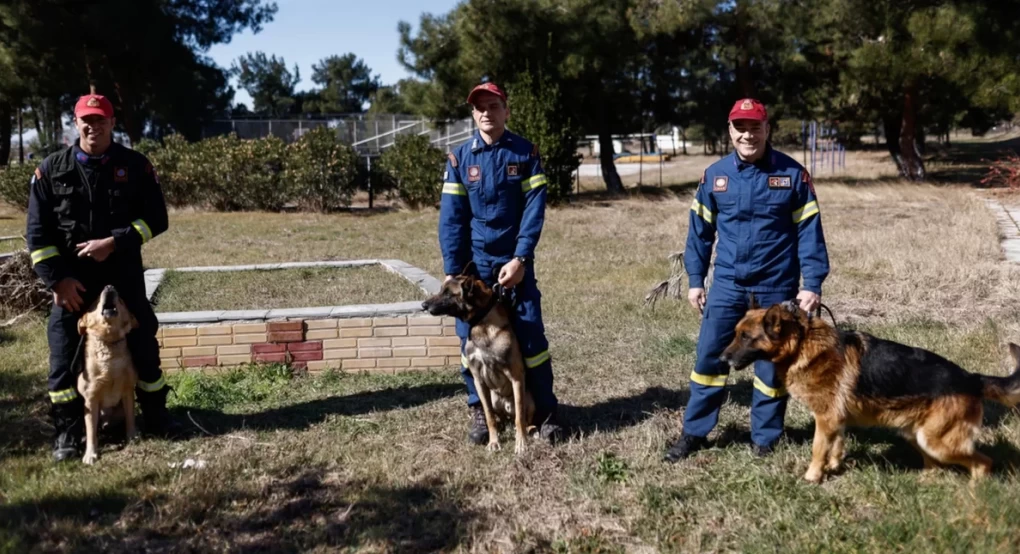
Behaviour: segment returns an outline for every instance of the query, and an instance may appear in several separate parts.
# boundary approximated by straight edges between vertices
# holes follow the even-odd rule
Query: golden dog
[[[982,477],[991,471],[992,460],[976,450],[974,443],[982,421],[984,398],[1012,407],[1020,401],[1020,346],[1009,344],[1009,350],[1014,362],[1014,370],[1010,376],[1002,377],[974,374],[929,351],[881,339],[862,332],[840,331],[802,310],[794,302],[785,302],[766,309],[751,309],[737,325],[735,338],[720,357],[738,370],[758,360],[771,360],[790,394],[809,408],[815,419],[812,459],[804,479],[817,483],[823,479],[823,470],[838,471],[844,455],[844,431],[846,426],[873,426],[897,429],[923,456],[926,470],[941,464],[956,464],[969,469],[973,479]]]
[[[465,273],[445,283],[440,291],[423,303],[423,308],[433,315],[447,315],[469,322],[471,329],[465,346],[464,355],[475,383],[486,420],[489,436],[488,450],[494,451],[500,448],[495,415],[514,420],[516,432],[515,453],[522,454],[526,449],[526,433],[531,429],[535,408],[531,394],[525,390],[525,368],[522,354],[505,306],[498,301],[498,296],[483,281]]]
[[[98,457],[98,437],[100,414],[108,415],[118,404],[122,405],[127,440],[131,442],[137,435],[135,424],[135,402],[134,391],[137,381],[137,374],[127,345],[126,334],[139,326],[136,318],[131,314],[113,286],[107,285],[100,296],[78,321],[79,335],[85,335],[85,367],[78,379],[77,388],[85,402],[86,451],[82,461],[86,464],[93,464]]]

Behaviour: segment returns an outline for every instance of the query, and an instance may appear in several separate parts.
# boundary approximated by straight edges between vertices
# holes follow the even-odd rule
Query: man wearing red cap
[[[556,416],[558,402],[553,390],[553,373],[541,313],[540,295],[534,273],[534,254],[544,223],[547,183],[536,146],[505,128],[509,113],[506,94],[494,83],[485,83],[473,88],[467,99],[478,129],[473,137],[449,154],[444,178],[439,221],[439,238],[447,278],[460,274],[473,262],[481,279],[491,286],[497,283],[512,291],[515,309],[512,313],[512,325],[525,359],[526,373],[525,383],[535,402],[535,422],[541,436],[555,443],[563,433]],[[468,390],[468,403],[473,411],[468,440],[479,445],[488,443],[488,430],[473,379],[466,363],[462,363],[461,373]],[[470,327],[467,322],[458,320],[456,327],[463,349]]]
[[[126,337],[138,375],[138,396],[146,433],[167,434],[173,426],[165,405],[168,388],[163,379],[155,334],[158,323],[145,293],[141,245],[168,229],[167,210],[154,168],[143,155],[113,142],[114,116],[112,103],[102,95],[90,94],[80,98],[74,108],[75,124],[81,138],[72,146],[48,156],[35,171],[30,184],[27,239],[34,270],[52,292],[54,301],[47,329],[50,352],[49,392],[55,433],[53,456],[59,462],[78,455],[84,430],[84,404],[75,387],[81,360],[77,320],[107,285],[113,285],[140,325]]]
[[[689,277],[689,303],[702,314],[696,364],[691,375],[690,396],[685,412],[683,434],[666,452],[665,460],[675,463],[707,445],[706,435],[716,426],[730,367],[718,358],[734,337],[735,327],[754,299],[764,307],[796,297],[802,309],[812,312],[819,308],[822,283],[828,274],[829,264],[817,201],[809,173],[792,158],[772,149],[768,143],[769,125],[765,107],[755,99],[738,100],[729,114],[729,132],[735,152],[711,165],[704,174],[691,208],[684,260]],[[771,363],[756,362],[752,397],[751,420],[753,451],[760,456],[769,455],[782,433],[788,396]],[[706,297],[705,282],[714,241],[718,239],[712,291]]]

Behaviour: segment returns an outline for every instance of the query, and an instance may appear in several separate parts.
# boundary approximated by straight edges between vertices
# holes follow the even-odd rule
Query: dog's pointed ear
[[[762,320],[762,324],[763,330],[767,337],[772,340],[778,340],[781,334],[783,323],[787,313],[784,307],[780,304],[775,304],[767,310]]]
[[[748,309],[751,310],[759,309],[761,307],[756,297],[752,291],[749,295]]]
[[[91,312],[84,315],[78,319],[77,324],[77,329],[80,336],[86,334],[87,330],[89,324],[88,319]]]
[[[1009,352],[1012,358],[1014,363],[1014,367],[1020,369],[1020,346],[1014,343],[1010,343],[1008,347]]]
[[[129,313],[128,322],[128,327],[127,331],[129,332],[132,330],[139,328],[139,323],[137,319],[133,314],[134,313]]]

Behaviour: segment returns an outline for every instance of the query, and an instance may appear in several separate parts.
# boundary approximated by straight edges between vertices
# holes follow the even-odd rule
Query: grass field
[[[402,302],[425,298],[423,291],[402,277],[377,266],[351,268],[311,268],[234,272],[167,272],[156,293],[156,312],[195,311],[214,309],[239,310],[266,308],[290,308]]]
[[[494,454],[468,444],[464,388],[454,370],[384,377],[333,373],[296,378],[276,365],[218,375],[174,374],[173,413],[191,429],[191,435],[179,441],[146,440],[126,447],[107,443],[97,466],[52,465],[48,458],[45,387],[46,349],[41,318],[0,332],[0,551],[325,551],[406,552],[1016,552],[1020,543],[1020,413],[988,404],[980,443],[998,464],[995,476],[975,486],[954,469],[922,475],[920,458],[894,433],[855,430],[848,436],[848,471],[816,487],[801,481],[810,454],[811,418],[801,405],[790,404],[787,436],[773,456],[758,460],[749,451],[750,373],[734,376],[712,449],[674,467],[659,462],[668,442],[679,435],[698,330],[698,316],[679,302],[660,302],[653,312],[641,305],[647,289],[669,274],[667,255],[683,248],[692,189],[710,157],[691,156],[665,186],[614,200],[595,193],[549,211],[536,265],[563,417],[575,434],[556,448],[534,442],[526,455],[515,459],[510,448]],[[881,153],[854,154],[846,174],[816,178],[833,270],[823,296],[841,323],[936,351],[973,371],[1004,374],[1007,341],[1020,342],[1020,266],[1002,263],[994,220],[969,182],[938,178],[926,186],[900,183]],[[146,264],[156,267],[363,258],[397,258],[440,276],[435,211],[353,215],[176,213],[169,232],[145,246]],[[962,175],[951,150],[933,171]],[[205,470],[170,468],[188,458],[206,460]]]

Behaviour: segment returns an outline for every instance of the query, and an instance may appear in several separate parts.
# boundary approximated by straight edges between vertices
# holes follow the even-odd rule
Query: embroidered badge
[[[456,168],[458,165],[458,161],[455,155],[451,152],[452,153],[448,153],[448,159],[452,167]]]
[[[787,176],[769,176],[768,180],[768,184],[769,188],[778,189],[787,189],[791,188],[792,184],[791,177]]]
[[[448,181],[449,177],[449,171],[444,171],[443,179],[444,181]]]
[[[476,166],[468,166],[468,180],[472,182],[479,181],[481,177],[480,166],[474,165]]]
[[[531,157],[535,157],[535,158],[539,157],[539,148],[537,144],[534,144],[531,153]]]
[[[725,176],[715,177],[713,187],[713,192],[726,192],[728,188],[728,177]]]
[[[100,106],[100,102],[97,98],[93,96],[94,97],[90,97],[86,104],[89,107],[96,107]]]
[[[749,110],[753,109],[753,103],[749,100],[744,100],[741,105],[740,109],[743,110]]]
[[[518,175],[518,164],[508,164],[507,167],[507,175],[511,177],[519,176]]]
[[[700,179],[699,185],[704,185],[706,181],[706,175],[704,172],[702,176]]]
[[[802,172],[802,183],[806,183],[808,185],[809,189],[814,196],[815,192],[813,186],[813,181],[808,171],[805,168]]]
[[[128,181],[128,176],[127,169],[122,167],[114,167],[114,181],[123,183]]]

